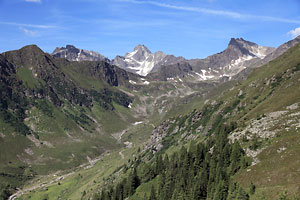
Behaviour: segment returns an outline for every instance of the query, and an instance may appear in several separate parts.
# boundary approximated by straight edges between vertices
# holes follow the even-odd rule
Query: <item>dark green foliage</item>
[[[253,195],[254,194],[256,190],[256,186],[251,182],[250,187],[250,194]]]
[[[234,182],[230,184],[229,189],[228,195],[227,199],[230,200],[249,200],[249,194],[238,184]]]
[[[274,78],[276,79],[271,83],[271,88],[273,89],[280,85],[280,84],[283,79],[282,80],[282,75],[278,75]]]
[[[112,104],[113,101],[125,107],[129,107],[127,106],[133,101],[125,94],[120,92],[116,92],[108,89],[104,89],[100,91],[97,91],[93,90],[89,91],[89,94],[99,105],[107,110],[109,110],[107,109],[113,110],[114,108]]]
[[[231,106],[228,106],[224,108],[223,113],[226,114],[232,112],[240,102],[240,99],[236,99]]]
[[[233,144],[232,151],[230,157],[230,163],[231,161],[230,168],[230,173],[233,174],[234,174],[240,169],[241,165],[241,159],[244,154],[244,152],[242,148],[241,147],[238,142],[236,142]]]
[[[289,196],[287,191],[285,191],[279,194],[279,200],[289,200],[289,197],[287,196]]]
[[[238,191],[237,198],[235,199],[242,200],[249,200],[249,194],[247,194],[247,193],[241,186]]]
[[[31,133],[30,129],[25,125],[22,118],[18,117],[14,114],[11,112],[7,110],[0,110],[0,119],[1,117],[3,121],[11,125],[15,130],[15,131],[24,135],[27,135]]]
[[[86,124],[88,125],[93,122],[92,121],[85,113],[84,115],[85,111],[83,110],[80,111],[82,112],[73,114],[71,113],[67,110],[65,110],[66,115],[70,118],[74,120],[77,124],[86,125]]]
[[[127,181],[127,189],[128,193],[130,196],[133,195],[136,189],[140,184],[140,180],[137,174],[137,172],[135,168],[134,168],[131,173],[130,173],[128,178]]]
[[[153,185],[152,185],[150,194],[149,199],[150,200],[157,200],[157,196]]]
[[[221,105],[224,102],[219,102],[218,104],[214,105],[208,105],[203,108],[201,112],[201,116],[200,120],[199,120],[195,123],[192,125],[192,129],[195,130],[201,125],[204,127],[205,127],[211,118],[214,112],[218,110],[218,109]]]
[[[300,71],[300,63],[298,63],[295,67],[295,69],[294,67],[292,71],[295,72]]]
[[[23,122],[26,116],[24,111],[28,108],[29,103],[25,96],[24,92],[24,88],[21,81],[17,80],[16,76],[16,72],[14,66],[10,63],[1,55],[0,58],[0,116],[3,121],[9,124],[14,127],[15,131],[24,135],[30,134],[30,130]]]
[[[206,144],[201,143],[196,145],[192,144],[188,150],[183,146],[180,151],[173,154],[170,160],[168,156],[163,157],[159,153],[153,162],[140,164],[130,172],[129,176],[118,184],[112,191],[119,197],[121,196],[116,194],[126,194],[123,199],[134,194],[136,189],[140,184],[145,183],[157,178],[158,182],[158,186],[151,185],[152,188],[149,199],[225,199],[249,199],[249,195],[241,187],[231,183],[230,177],[244,167],[241,161],[245,158],[245,153],[238,142],[230,144],[227,137],[230,132],[236,128],[236,123],[229,123],[229,125],[221,125],[217,128],[215,134],[209,138]],[[108,194],[111,189],[107,189],[102,193]],[[137,175],[137,170],[141,175],[139,178]],[[123,184],[123,190],[121,190],[120,184]],[[156,193],[155,188],[158,190]]]
[[[52,117],[53,113],[53,109],[49,102],[46,100],[40,100],[36,102],[36,107],[40,110],[46,115],[50,117]]]
[[[107,110],[114,110],[113,102],[126,107],[133,101],[127,95],[115,89],[108,85],[102,89],[97,91],[84,88],[79,85],[66,74],[64,73],[63,69],[68,63],[58,61],[43,52],[35,45],[31,45],[16,51],[11,51],[0,55],[0,116],[4,122],[12,126],[16,132],[26,135],[31,133],[30,129],[24,124],[24,119],[27,117],[25,111],[30,110],[31,106],[35,106],[47,116],[52,117],[54,107],[60,107],[66,103],[90,108],[96,103]],[[105,77],[102,76],[98,78],[105,79],[111,85],[117,85],[117,77],[115,73],[119,70],[103,63],[97,67],[104,70]],[[78,123],[86,124],[88,121],[85,116],[78,116],[70,114],[68,115]]]
[[[254,135],[254,136],[251,141],[250,147],[248,147],[252,150],[257,150],[260,146],[262,143],[259,139],[257,135]]]
[[[10,185],[6,184],[0,183],[0,198],[1,200],[4,199],[8,199],[10,195],[12,195],[11,191],[10,190]]]

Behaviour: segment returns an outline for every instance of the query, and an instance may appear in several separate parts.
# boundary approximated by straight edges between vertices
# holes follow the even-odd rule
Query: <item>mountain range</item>
[[[261,60],[274,51],[276,48],[260,46],[254,43],[247,41],[242,38],[238,38],[236,39],[232,38],[229,43],[227,48],[223,51],[203,59],[194,59],[188,60],[182,57],[176,57],[172,55],[168,55],[160,51],[153,53],[144,45],[137,45],[132,52],[126,53],[125,56],[116,56],[113,60],[109,60],[105,57],[98,53],[80,49],[78,49],[71,45],[67,45],[66,47],[56,48],[52,54],[53,56],[67,59],[71,61],[96,60],[102,60],[126,70],[143,76],[156,72],[167,74],[166,75],[165,79],[170,78],[180,77],[188,75],[192,77],[196,80],[204,80],[213,79],[215,80],[224,77],[231,77],[237,74],[244,69]],[[185,73],[172,72],[172,67],[167,66],[176,66],[186,68],[188,64],[190,66],[190,70],[179,70],[182,71],[189,71],[187,74]]]
[[[216,200],[225,190],[227,195],[256,195],[246,192],[251,180],[261,191],[266,192],[268,197],[272,197],[272,191],[282,185],[292,191],[296,191],[297,180],[298,146],[293,143],[298,141],[299,116],[299,51],[300,35],[298,37],[276,48],[260,46],[240,38],[232,38],[225,50],[204,59],[187,59],[158,52],[153,53],[143,45],[139,45],[131,52],[111,60],[98,53],[77,48],[71,45],[55,49],[52,54],[48,54],[35,45],[29,45],[17,50],[0,53],[0,198],[18,197],[23,195],[22,199],[100,199],[100,190],[105,196],[126,194],[129,199],[138,199],[150,196],[151,186],[155,190],[152,195],[169,195],[167,199],[172,197],[166,184],[159,189],[155,183],[167,181],[173,186],[173,194],[196,195],[196,191],[203,190],[192,186],[193,181],[203,181],[201,185],[206,188],[201,197],[214,196]],[[278,153],[285,162],[296,161],[286,166],[279,162]],[[169,178],[171,173],[180,175],[177,182]],[[195,148],[193,144],[202,144],[205,146]],[[200,170],[205,166],[213,171]],[[184,181],[190,188],[182,188]],[[162,167],[160,155],[165,158]],[[165,159],[167,154],[175,159]],[[115,189],[115,183],[119,183],[119,189]],[[199,179],[200,175],[208,179]],[[233,180],[241,184],[236,186]],[[276,165],[275,174],[272,171]],[[291,172],[286,169],[292,167]],[[280,176],[280,180],[274,176]]]

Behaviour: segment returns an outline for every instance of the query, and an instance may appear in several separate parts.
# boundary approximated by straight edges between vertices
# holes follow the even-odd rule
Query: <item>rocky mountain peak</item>
[[[177,63],[183,60],[182,56],[181,58],[170,55],[167,55],[160,51],[153,53],[144,45],[137,45],[132,52],[127,53],[124,57],[118,56],[111,62],[115,65],[127,70],[128,71],[136,73],[140,75],[145,76],[157,69],[159,67],[163,65],[168,65],[172,64]]]
[[[43,50],[41,50],[38,46],[33,44],[34,45],[29,45],[25,46],[20,49],[16,51],[11,51],[14,52],[19,52],[17,53],[22,54],[25,55],[23,54],[37,55],[44,54]],[[7,53],[6,51],[5,53]]]
[[[134,51],[138,51],[150,53],[152,52],[144,45],[137,45],[134,49]]]
[[[12,51],[4,52],[3,55],[9,62],[16,64],[17,67],[23,66],[40,65],[46,62],[48,58],[45,57],[49,56],[43,52],[38,46],[34,45],[28,45],[21,48],[22,49]]]
[[[131,59],[131,58],[140,62],[144,60],[148,59],[148,57],[152,55],[152,53],[146,46],[142,45],[138,45],[134,48],[133,52],[127,53],[125,56],[125,58],[130,59]]]
[[[248,41],[247,41],[242,38],[231,38],[231,39],[226,50],[232,50],[236,52],[239,56],[250,56],[255,58],[256,57],[261,59],[272,52],[276,48],[270,47],[266,47],[258,45],[255,43]]]
[[[196,72],[200,74],[199,76],[202,80],[211,79],[219,79],[225,77],[231,77],[237,74],[243,70],[249,67],[254,63],[262,59],[274,51],[274,47],[266,47],[255,44],[257,43],[250,42],[241,38],[232,38],[229,42],[228,47],[223,51],[219,53],[209,56],[203,60],[199,59],[194,59],[189,61],[190,64]]]
[[[257,44],[249,41],[247,41],[242,38],[231,38],[230,43],[229,41],[228,47],[233,46],[237,48],[243,48],[248,50],[252,48],[251,47],[259,46]]]
[[[66,44],[66,49],[78,49],[73,45],[68,44],[67,46]]]
[[[55,57],[62,58],[64,58],[70,61],[85,61],[83,60],[92,61],[102,61],[109,62],[110,64],[110,60],[102,55],[96,52],[92,51],[85,50],[74,47],[76,46],[70,45],[66,45],[66,47],[57,47],[53,52],[51,55]]]

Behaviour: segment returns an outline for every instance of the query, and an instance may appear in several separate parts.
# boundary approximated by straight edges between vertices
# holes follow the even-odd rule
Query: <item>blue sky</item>
[[[137,44],[144,44],[153,52],[161,50],[168,54],[190,58],[202,58],[221,51],[225,49],[231,37],[242,37],[247,40],[266,46],[271,46],[275,47],[291,39],[300,33],[300,0],[253,0],[249,1],[241,0],[133,0],[11,0],[0,0],[0,52],[17,49],[29,44],[36,44],[46,52],[51,52],[57,47],[72,44],[79,48],[96,51],[110,58],[132,51]]]

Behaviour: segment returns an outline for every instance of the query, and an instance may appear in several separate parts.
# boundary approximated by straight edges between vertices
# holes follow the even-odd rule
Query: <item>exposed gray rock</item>
[[[229,43],[227,48],[223,51],[219,53],[209,56],[204,59],[193,59],[188,61],[192,67],[195,72],[201,73],[207,77],[212,77],[212,79],[219,79],[223,77],[232,77],[259,60],[263,59],[267,55],[276,50],[272,47],[266,47],[260,46],[254,43],[247,41],[242,38],[232,38]]]
[[[157,127],[152,131],[150,138],[147,142],[143,150],[144,151],[151,149],[153,153],[160,151],[163,147],[162,142],[164,137],[165,138],[167,136],[167,132],[170,127],[173,124],[169,121],[171,120],[167,120],[163,122]]]
[[[96,52],[87,50],[79,49],[72,45],[66,45],[66,47],[57,47],[53,52],[51,55],[55,57],[62,58],[64,58],[70,61],[104,61],[110,63],[110,60],[104,56]]]
[[[176,57],[172,55],[167,55],[160,51],[153,53],[145,46],[143,45],[138,45],[134,48],[133,52],[128,53],[124,56],[116,56],[114,60],[111,62],[115,65],[128,71],[136,73],[140,75],[145,76],[152,72],[157,70],[160,66],[165,65],[170,65],[176,63],[186,60],[182,57]]]

